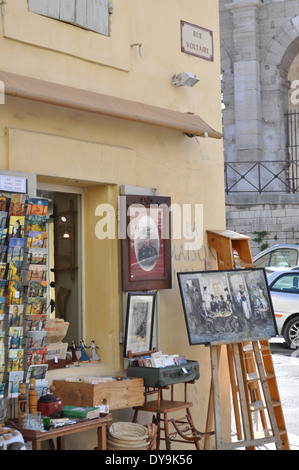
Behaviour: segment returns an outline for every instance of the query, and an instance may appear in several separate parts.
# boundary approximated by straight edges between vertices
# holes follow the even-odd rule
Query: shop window
[[[81,232],[80,228],[81,206],[81,195],[77,194],[60,192],[51,192],[38,190],[38,196],[48,197],[49,203],[47,224],[48,238],[49,273],[48,277],[51,286],[49,291],[51,310],[48,314],[51,318],[59,318],[69,323],[67,335],[63,341],[69,344],[74,340],[78,345],[82,335],[82,290],[80,258],[81,258]]]
[[[109,34],[109,0],[28,0],[28,7],[30,12],[38,14],[57,20],[64,22],[98,33],[108,36]]]

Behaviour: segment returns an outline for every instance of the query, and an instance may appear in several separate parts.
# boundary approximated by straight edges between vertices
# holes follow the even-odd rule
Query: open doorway
[[[38,190],[38,196],[48,198],[49,204],[47,223],[48,239],[48,261],[49,270],[48,274],[49,286],[49,299],[50,307],[47,314],[51,318],[59,318],[69,322],[69,326],[67,334],[63,341],[69,344],[74,340],[77,345],[83,336],[82,291],[82,264],[81,260],[82,256],[81,243],[82,236],[81,227],[82,203],[80,194],[56,191],[48,191]]]

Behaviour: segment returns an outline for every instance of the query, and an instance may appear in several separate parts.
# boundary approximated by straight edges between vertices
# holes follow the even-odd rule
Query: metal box
[[[192,381],[199,379],[199,365],[197,361],[188,360],[187,364],[181,365],[177,365],[160,368],[150,367],[142,367],[135,365],[129,365],[127,369],[127,377],[136,377],[143,378],[145,387],[153,387],[157,388],[179,383]]]

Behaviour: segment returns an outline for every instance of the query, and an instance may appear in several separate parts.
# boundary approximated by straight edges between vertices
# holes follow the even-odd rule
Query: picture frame
[[[190,346],[191,345],[240,342],[259,340],[277,336],[278,334],[273,307],[264,268],[253,268],[251,269],[239,269],[215,271],[183,272],[177,274]]]
[[[122,236],[121,250],[122,256],[122,288],[124,292],[132,291],[169,289],[172,287],[171,266],[171,229],[170,208],[171,200],[169,197],[151,196],[136,196],[129,195],[120,197],[125,198],[122,207],[121,216],[124,220],[120,221],[125,232]]]
[[[137,353],[149,351],[152,349],[153,332],[156,296],[156,292],[131,292],[127,294],[127,301],[126,322],[124,346],[124,357],[128,357],[128,351],[132,351],[132,353]]]

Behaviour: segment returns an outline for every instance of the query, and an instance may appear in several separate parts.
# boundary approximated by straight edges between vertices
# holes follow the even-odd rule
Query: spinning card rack
[[[211,373],[211,383],[209,404],[206,425],[206,432],[212,431],[214,422],[216,450],[230,450],[240,448],[250,450],[270,444],[274,445],[277,450],[289,450],[290,448],[272,358],[269,342],[265,340],[251,341],[243,343],[214,343],[210,345]],[[240,259],[240,266],[245,268],[254,268],[249,243],[250,238],[231,231],[208,231],[208,244],[216,251],[218,270],[235,269],[234,256],[234,249],[238,252]],[[221,353],[226,349],[230,380],[233,409],[235,419],[237,440],[225,443],[223,437],[222,428],[218,371]],[[210,447],[210,435],[205,438],[204,447],[207,451]]]

